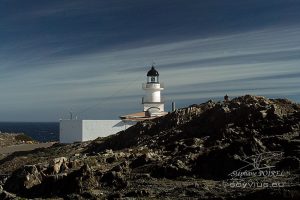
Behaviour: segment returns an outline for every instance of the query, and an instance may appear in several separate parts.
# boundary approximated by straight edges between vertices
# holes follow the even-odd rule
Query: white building
[[[143,108],[143,112],[134,113],[126,115],[120,117],[124,122],[131,121],[141,121],[149,119],[151,119],[162,116],[167,114],[168,113],[164,111],[164,100],[161,95],[161,91],[164,90],[164,84],[159,82],[159,75],[158,70],[157,72],[153,66],[152,67],[149,72],[148,70],[147,77],[147,82],[142,84],[143,91],[144,89],[146,93],[146,94],[142,99]]]
[[[86,141],[93,140],[99,137],[105,137],[112,134],[122,131],[131,126],[135,124],[135,123],[126,122],[126,123],[121,120],[61,120],[60,123],[60,143],[66,143],[81,142]]]
[[[71,119],[67,120],[60,120],[60,139],[59,137],[61,143],[66,143],[81,142],[95,139],[99,137],[104,137],[125,130],[129,127],[135,124],[136,122],[154,118],[168,114],[164,110],[164,102],[161,96],[161,92],[164,88],[163,84],[159,82],[159,74],[152,65],[151,70],[147,74],[147,82],[143,83],[142,87],[146,92],[146,96],[142,98],[143,111],[141,112],[120,116],[120,120],[75,120]]]

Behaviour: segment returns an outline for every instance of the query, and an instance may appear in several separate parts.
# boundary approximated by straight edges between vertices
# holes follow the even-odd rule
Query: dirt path
[[[51,146],[55,143],[51,142],[50,143],[46,143],[32,144],[26,144],[14,145],[0,148],[0,154],[8,154],[19,151],[28,151],[38,148],[44,148],[42,147],[46,148]]]

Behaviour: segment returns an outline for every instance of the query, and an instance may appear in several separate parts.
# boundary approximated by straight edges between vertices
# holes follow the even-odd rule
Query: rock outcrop
[[[222,102],[209,101],[205,103],[177,110],[162,117],[152,120],[140,122],[126,130],[115,135],[95,140],[83,147],[78,155],[65,155],[40,164],[22,166],[11,175],[4,184],[4,191],[28,198],[43,197],[60,197],[72,199],[106,199],[127,198],[181,199],[192,198],[215,199],[299,199],[299,192],[300,112],[300,105],[285,99],[269,99],[257,96],[246,95]]]
[[[37,143],[39,142],[35,141],[30,137],[22,133],[1,133],[1,130],[0,133],[0,148],[3,147],[15,145],[22,144],[30,144]]]

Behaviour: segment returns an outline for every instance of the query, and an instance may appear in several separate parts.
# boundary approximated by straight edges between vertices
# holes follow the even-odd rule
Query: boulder
[[[125,161],[115,166],[111,169],[111,171],[122,172],[128,172],[129,170],[129,162],[127,161]]]
[[[135,168],[143,165],[148,164],[154,160],[154,159],[150,153],[146,153],[144,154],[143,154],[132,161],[130,165],[131,168]]]
[[[127,186],[128,184],[128,182],[126,181],[124,176],[119,172],[111,171],[109,171],[105,173],[100,180],[103,186],[112,186],[118,188],[123,188]]]
[[[3,190],[0,190],[0,199],[3,200],[13,200],[18,199],[15,197],[17,196],[13,194]]]
[[[26,165],[17,170],[9,177],[5,183],[4,188],[6,190],[13,193],[19,193],[23,194],[27,193],[28,190],[42,183],[43,179],[43,177],[41,173],[40,173],[35,165]]]
[[[60,158],[56,158],[50,161],[49,166],[49,172],[52,174],[56,174],[60,173],[60,172],[68,169],[67,164],[68,159],[65,157],[58,157]]]

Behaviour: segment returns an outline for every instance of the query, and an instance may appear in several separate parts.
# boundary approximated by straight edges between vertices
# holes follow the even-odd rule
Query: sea
[[[5,133],[23,133],[38,141],[43,142],[58,141],[59,139],[59,123],[57,122],[0,122],[0,132]]]

